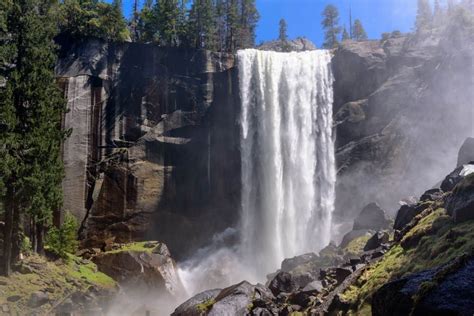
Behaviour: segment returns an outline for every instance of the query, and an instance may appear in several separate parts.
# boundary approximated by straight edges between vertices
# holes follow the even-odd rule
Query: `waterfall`
[[[331,57],[328,51],[322,50],[294,53],[279,53],[249,49],[239,51],[237,55],[238,61],[241,107],[240,128],[242,187],[241,208],[241,254],[248,265],[254,267],[257,274],[268,273],[278,268],[283,259],[311,251],[318,251],[330,242],[331,215],[334,208],[335,182],[335,163],[332,127],[333,78],[330,65]]]

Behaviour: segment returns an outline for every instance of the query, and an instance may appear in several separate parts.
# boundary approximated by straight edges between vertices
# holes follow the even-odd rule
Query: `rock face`
[[[447,266],[414,274],[405,278],[388,283],[378,290],[374,295],[372,302],[372,315],[376,316],[407,315],[471,315],[474,308],[474,302],[472,299],[474,295],[474,261],[472,258],[459,260]],[[418,294],[418,300],[413,299]]]
[[[468,163],[474,161],[474,138],[472,137],[468,137],[464,142],[459,151],[458,156],[457,166],[460,166]]]
[[[474,53],[467,43],[472,42],[473,36],[468,26],[459,19],[452,19],[445,27],[441,27],[430,32],[390,38],[383,41],[368,41],[362,42],[344,41],[334,53],[333,63],[334,81],[334,115],[337,133],[336,142],[336,157],[338,168],[335,219],[341,221],[350,221],[362,207],[372,201],[378,201],[383,208],[393,213],[397,208],[397,202],[402,197],[421,194],[420,189],[437,183],[456,163],[458,148],[468,135],[472,135],[472,101],[474,97],[472,72]],[[438,159],[442,148],[442,159]],[[467,148],[472,141],[466,141]]]
[[[232,225],[236,219],[240,181],[240,167],[236,119],[238,94],[233,56],[201,50],[164,48],[133,43],[106,43],[92,39],[71,43],[64,39],[60,41],[62,49],[56,71],[67,99],[69,111],[64,120],[65,128],[72,128],[72,135],[65,143],[63,151],[66,175],[63,185],[65,198],[64,209],[71,211],[82,223],[81,235],[84,247],[103,247],[105,240],[113,238],[119,243],[143,238],[164,240],[177,256],[184,255],[188,249],[201,245],[214,233]],[[206,222],[206,230],[201,229]]]

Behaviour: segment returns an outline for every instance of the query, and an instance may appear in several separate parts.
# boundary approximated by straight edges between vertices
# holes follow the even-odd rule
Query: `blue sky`
[[[404,32],[410,31],[413,25],[416,14],[416,10],[417,0],[256,0],[258,9],[261,17],[257,29],[257,43],[273,39],[278,36],[278,25],[280,18],[285,18],[288,25],[288,34],[290,38],[301,36],[307,37],[314,42],[319,48],[323,41],[323,31],[321,28],[321,13],[326,5],[331,3],[338,7],[340,12],[340,21],[341,25],[349,26],[349,5],[352,9],[352,13],[353,19],[359,18],[367,31],[369,38],[375,39],[380,38],[381,33],[396,30]],[[124,6],[124,13],[128,16],[131,10],[133,0],[123,0]],[[442,6],[446,0],[440,0]]]

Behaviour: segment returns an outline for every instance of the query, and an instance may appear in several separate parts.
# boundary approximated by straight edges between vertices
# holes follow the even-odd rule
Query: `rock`
[[[49,302],[49,294],[41,291],[36,291],[31,294],[27,304],[28,304],[29,307],[36,308],[41,306]]]
[[[174,316],[201,316],[202,312],[197,306],[206,302],[214,302],[216,297],[221,291],[221,289],[211,289],[213,290],[208,290],[198,294],[192,297],[175,309],[175,311],[171,314]]]
[[[366,251],[373,250],[377,248],[381,247],[381,245],[389,242],[389,233],[385,232],[378,231],[369,239],[363,249]]]
[[[368,230],[364,229],[360,229],[362,230],[353,230],[345,234],[339,246],[339,248],[345,248],[351,241],[355,239],[369,234]]]
[[[323,291],[324,287],[322,284],[322,282],[318,280],[315,280],[306,285],[302,290],[302,292],[306,292],[311,294],[312,295],[317,294],[315,293],[320,293]]]
[[[420,198],[420,202],[431,201],[435,201],[441,199],[443,195],[443,191],[438,188],[434,188],[426,191],[422,194]]]
[[[107,274],[123,285],[131,287],[144,287],[150,289],[161,290],[172,296],[183,291],[183,286],[176,270],[176,265],[174,261],[171,257],[168,249],[164,243],[156,243],[154,248],[144,248],[144,250],[127,250],[128,245],[126,243],[121,250],[115,250],[108,252],[103,252],[93,258],[93,262],[96,263],[99,270]]]
[[[14,295],[7,297],[7,301],[10,302],[15,302],[21,299],[22,297],[19,295]]]
[[[429,204],[425,203],[417,204],[419,203],[415,204],[406,204],[401,206],[397,213],[394,224],[393,228],[396,230],[402,230],[407,224],[411,222],[413,218],[421,213],[429,207]]]
[[[259,307],[257,307],[253,309],[251,313],[252,316],[274,316],[278,315],[277,311],[276,313],[265,308]]]
[[[298,289],[298,286],[294,279],[293,279],[291,274],[283,271],[277,274],[270,282],[268,286],[272,293],[276,296],[281,293],[290,293]]]
[[[296,51],[297,52],[315,50],[317,49],[314,43],[308,39],[303,37],[299,37],[293,40],[282,41],[278,40],[266,42],[262,44],[257,47],[258,49],[267,51],[286,52]]]
[[[388,228],[389,221],[386,217],[385,212],[377,203],[371,203],[366,206],[363,209],[354,221],[353,230],[370,229],[376,230],[381,229]]]
[[[421,316],[424,315],[471,315],[474,308],[474,263],[473,259],[462,258],[440,268],[428,270],[408,276],[404,278],[390,282],[384,285],[373,295],[372,302],[372,315],[376,316],[407,315]],[[414,300],[415,295],[419,295],[418,299]]]
[[[467,164],[458,167],[445,178],[442,182],[440,187],[444,192],[448,192],[453,190],[456,185],[466,176],[474,172],[474,164]]]
[[[335,269],[335,278],[338,284],[342,283],[346,278],[352,274],[352,269],[340,267],[339,267]]]
[[[455,223],[458,223],[474,219],[474,174],[470,174],[463,179],[457,184],[452,193],[449,197],[447,201],[446,209],[449,215],[452,216]]]
[[[468,137],[464,142],[459,151],[458,156],[457,165],[458,167],[469,163],[474,161],[474,138],[472,137]]]
[[[296,256],[292,258],[288,258],[283,260],[281,266],[281,270],[286,272],[290,271],[298,266],[302,265],[307,263],[318,259],[318,256],[314,253],[308,253],[302,255]]]

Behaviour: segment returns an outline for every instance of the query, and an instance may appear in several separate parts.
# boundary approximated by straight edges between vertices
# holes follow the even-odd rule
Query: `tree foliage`
[[[68,254],[73,254],[77,249],[78,245],[77,236],[78,226],[75,218],[70,213],[66,213],[65,216],[64,222],[59,228],[53,227],[49,230],[46,236],[46,245],[51,252],[64,259],[66,259]]]
[[[347,30],[345,26],[342,33],[342,41],[349,40],[351,39],[349,33],[348,34]]]
[[[341,31],[341,27],[339,25],[339,12],[336,6],[330,4],[326,6],[322,14],[323,18],[322,25],[325,30],[325,40],[322,47],[329,49],[337,47],[338,43],[338,38]]]
[[[422,30],[430,28],[432,25],[432,14],[430,5],[429,0],[418,0],[418,5],[416,19],[415,25],[417,31],[422,31]]]
[[[279,23],[279,40],[283,42],[286,42],[288,38],[287,33],[287,23],[285,19],[281,19]]]
[[[353,39],[357,41],[360,41],[367,40],[367,35],[365,30],[360,20],[358,19],[357,18],[354,22],[353,29]]]

